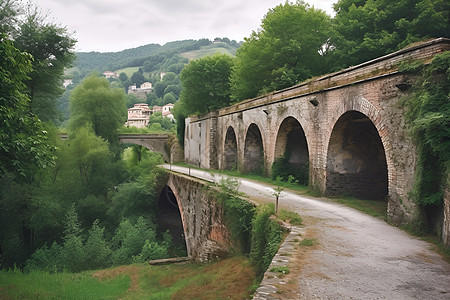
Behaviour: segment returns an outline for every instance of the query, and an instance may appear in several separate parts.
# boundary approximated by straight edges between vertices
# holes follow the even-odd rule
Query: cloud
[[[60,0],[36,0],[38,6],[45,10],[49,10],[51,15],[60,23],[66,25],[69,31],[76,31],[75,36],[78,40],[77,51],[117,51],[151,43],[163,44],[175,40],[226,37],[239,41],[249,36],[253,30],[257,31],[262,19],[269,9],[285,1],[283,0],[249,0],[245,1],[237,0],[218,1],[206,0],[81,0],[74,1]],[[330,12],[332,0],[316,0],[311,2],[318,8],[328,7]]]

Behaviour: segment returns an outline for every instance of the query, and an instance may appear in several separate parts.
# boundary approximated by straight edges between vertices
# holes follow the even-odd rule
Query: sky
[[[48,16],[48,20],[66,27],[73,37],[78,40],[75,51],[80,52],[96,51],[101,52],[114,52],[154,43],[162,45],[168,42],[180,40],[207,38],[211,40],[217,37],[226,37],[231,40],[242,41],[260,27],[262,19],[269,9],[286,2],[282,0],[135,0],[34,0],[38,7]],[[338,0],[306,0],[311,6],[326,11],[329,15],[333,15],[332,4]]]

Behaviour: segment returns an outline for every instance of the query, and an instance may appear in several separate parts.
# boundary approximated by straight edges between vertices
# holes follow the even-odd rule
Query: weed
[[[277,266],[279,267],[274,267],[270,269],[270,272],[285,274],[289,274],[290,272],[288,267],[282,266]]]
[[[303,239],[299,244],[299,245],[308,247],[313,246],[317,243],[316,239]]]

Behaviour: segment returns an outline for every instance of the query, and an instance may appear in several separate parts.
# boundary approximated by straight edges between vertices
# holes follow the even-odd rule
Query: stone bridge
[[[255,98],[203,115],[186,119],[184,152],[186,162],[208,169],[237,169],[244,172],[260,172],[269,175],[273,162],[284,156],[291,167],[309,169],[309,186],[326,195],[346,195],[387,201],[387,212],[389,220],[398,224],[414,221],[418,214],[418,208],[408,194],[413,187],[417,158],[417,150],[410,137],[404,115],[406,109],[402,102],[414,79],[413,75],[399,71],[399,63],[420,60],[428,63],[437,54],[450,50],[450,40],[441,38],[423,43],[335,73],[316,78],[292,87]],[[444,232],[448,232],[450,216],[446,216]],[[448,211],[448,198],[445,204]]]
[[[203,262],[208,261],[214,258],[223,256],[228,253],[231,248],[232,243],[229,232],[224,221],[224,209],[221,203],[219,203],[214,192],[215,188],[210,186],[208,182],[177,173],[169,172],[168,182],[161,192],[159,200],[160,220],[160,228],[163,230],[169,229],[174,240],[180,240],[182,236],[181,242],[186,243],[187,253],[192,260]]]
[[[175,142],[175,140],[168,135],[164,134],[119,134],[119,140],[121,143],[134,144],[142,146],[152,151],[162,153],[164,160],[168,163],[178,162],[183,161],[183,154],[179,144]]]

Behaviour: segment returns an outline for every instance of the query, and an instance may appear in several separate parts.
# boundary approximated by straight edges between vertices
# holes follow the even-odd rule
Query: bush
[[[305,163],[299,167],[298,165],[290,163],[286,155],[277,159],[276,159],[272,165],[271,175],[271,179],[275,180],[277,177],[281,177],[283,181],[288,181],[290,176],[293,176],[294,181],[298,181],[299,184],[308,185],[309,177],[309,163]]]
[[[24,271],[29,272],[36,270],[40,270],[52,273],[62,272],[63,268],[61,257],[61,253],[62,247],[55,242],[53,242],[52,246],[49,248],[45,245],[35,251],[27,261],[25,266]]]
[[[274,206],[271,202],[270,204],[260,206],[257,210],[252,222],[252,227],[251,246],[250,257],[253,264],[255,265],[257,274],[262,275],[270,264],[274,255],[276,254],[283,238],[283,230],[280,224],[270,218],[274,214],[275,210]]]
[[[238,248],[244,253],[249,253],[251,244],[250,245],[251,236],[252,220],[255,210],[253,205],[246,201],[239,198],[237,190],[238,184],[237,180],[233,179],[222,179],[219,185],[220,191],[219,196],[219,200],[224,206],[224,217],[233,240],[237,243]]]
[[[87,269],[96,269],[103,268],[107,267],[111,265],[111,259],[112,251],[108,243],[104,238],[104,228],[99,227],[99,220],[95,220],[89,232],[89,236],[83,248],[86,264]]]

